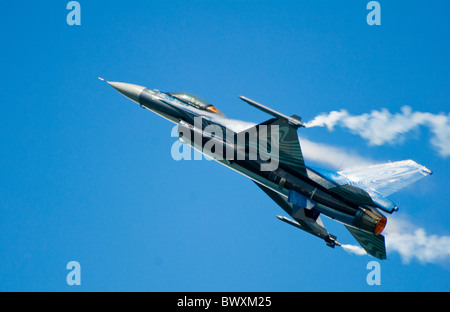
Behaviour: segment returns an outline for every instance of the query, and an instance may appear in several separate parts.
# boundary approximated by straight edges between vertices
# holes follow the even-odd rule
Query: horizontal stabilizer
[[[386,212],[391,213],[398,209],[397,205],[386,197],[409,185],[424,177],[433,174],[430,170],[423,166],[418,164],[412,160],[406,160],[402,161],[392,162],[336,172],[322,169],[315,169],[320,175],[333,182],[341,186],[350,185],[362,189],[367,192],[376,206]]]
[[[374,190],[382,196],[388,196],[424,177],[433,174],[430,170],[423,166],[418,164],[412,160],[401,161],[393,162],[354,169],[338,172],[343,179],[342,184],[347,183],[366,189],[370,194],[370,190]]]
[[[386,254],[385,239],[383,235],[376,235],[366,232],[347,226],[346,227],[364,249],[367,253],[381,260],[386,259]]]

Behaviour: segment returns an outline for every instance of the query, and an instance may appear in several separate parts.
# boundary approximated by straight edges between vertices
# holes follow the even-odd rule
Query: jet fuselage
[[[229,119],[219,112],[203,106],[194,106],[168,93],[148,89],[144,87],[123,83],[107,82],[114,88],[143,107],[150,110],[174,123],[179,125],[180,141],[191,146],[222,164],[246,176],[262,186],[286,198],[290,204],[281,207],[297,220],[301,219],[313,222],[322,214],[352,227],[377,235],[382,231],[387,219],[375,209],[368,205],[357,203],[346,198],[345,193],[330,191],[330,187],[338,187],[338,185],[320,175],[317,171],[305,166],[303,174],[280,162],[275,169],[268,171],[261,170],[262,166],[267,163],[267,159],[254,159],[250,158],[251,146],[236,143],[236,134],[249,128],[252,124]],[[231,135],[218,136],[202,130],[207,126],[218,126],[223,132],[232,131]],[[216,141],[215,150],[205,151],[204,146],[212,141]],[[233,157],[222,157],[227,152]],[[246,156],[240,158],[235,156],[239,153]],[[365,194],[360,195],[365,199]],[[201,117],[201,123],[197,122]]]

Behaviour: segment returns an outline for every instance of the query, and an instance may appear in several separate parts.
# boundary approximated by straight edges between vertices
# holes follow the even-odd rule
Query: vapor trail
[[[303,155],[306,160],[325,165],[337,170],[353,169],[359,167],[363,167],[375,164],[375,161],[361,156],[355,153],[341,148],[326,144],[313,142],[304,138],[300,138],[300,143],[302,147],[302,151]]]
[[[437,263],[450,260],[450,236],[431,235],[423,228],[417,226],[409,222],[404,219],[400,220],[396,218],[391,217],[388,222],[388,226],[386,229],[386,241],[387,249],[399,253],[404,263],[409,263],[414,259],[418,260],[421,264],[428,263]]]
[[[363,255],[367,255],[366,251],[361,247],[359,246],[344,244],[342,244],[341,247],[346,251],[350,253],[351,253],[362,256]]]
[[[434,114],[426,112],[420,112],[414,111],[408,106],[402,106],[401,112],[393,114],[386,109],[374,110],[369,113],[358,115],[352,115],[347,110],[343,109],[319,115],[309,122],[304,125],[307,127],[326,127],[331,131],[337,126],[345,128],[367,140],[370,145],[383,145],[387,143],[396,143],[404,139],[407,134],[422,127],[426,127],[430,130],[431,134],[430,142],[443,158],[450,156],[450,114]]]

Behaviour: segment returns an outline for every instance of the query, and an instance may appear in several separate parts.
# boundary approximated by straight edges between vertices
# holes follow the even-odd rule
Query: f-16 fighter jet
[[[368,254],[380,259],[386,259],[385,239],[382,233],[388,220],[382,212],[390,214],[397,210],[397,206],[386,197],[432,172],[411,160],[408,160],[337,172],[309,167],[305,164],[300,145],[297,130],[303,126],[301,118],[295,115],[287,116],[241,95],[242,100],[256,108],[272,116],[272,118],[259,124],[255,124],[229,119],[214,106],[197,96],[181,92],[163,92],[132,84],[117,82],[109,82],[100,78],[132,101],[178,125],[179,140],[183,143],[188,144],[205,155],[251,179],[291,217],[276,216],[282,221],[307,232],[325,241],[327,245],[333,248],[341,245],[332,234],[328,233],[320,217],[326,216],[343,224]]]

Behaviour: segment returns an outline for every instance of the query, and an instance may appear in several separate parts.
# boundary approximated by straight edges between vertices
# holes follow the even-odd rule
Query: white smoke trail
[[[438,114],[434,114],[426,112],[415,112],[408,106],[403,106],[400,113],[391,114],[387,109],[376,110],[360,115],[352,115],[345,110],[335,111],[319,115],[305,125],[307,127],[326,127],[331,131],[337,126],[349,129],[353,133],[357,134],[368,141],[370,145],[382,145],[388,143],[395,143],[404,139],[406,134],[422,126],[429,128],[432,135],[430,141],[442,157],[446,157],[450,156],[450,114],[446,115],[444,113]]]
[[[255,123],[238,120],[228,119],[224,119],[221,123],[227,127],[225,128],[228,128],[232,130],[237,133],[248,129],[255,126],[256,125]]]
[[[414,258],[423,264],[428,263],[439,263],[450,260],[450,236],[446,236],[432,235],[428,234],[424,228],[418,227],[409,222],[404,219],[400,220],[396,218],[390,217],[388,223],[386,230],[386,243],[388,251],[394,251],[399,253],[404,263],[410,263]]]
[[[375,161],[363,157],[359,155],[337,147],[321,143],[313,142],[303,138],[301,138],[300,141],[302,148],[302,152],[304,157],[307,161],[311,161],[319,163],[328,166],[332,167],[333,169],[340,170],[353,169],[359,167],[363,167],[375,164]]]
[[[367,255],[366,251],[361,247],[353,245],[343,244],[340,246],[346,251],[350,253],[352,253],[360,256],[365,255]]]

